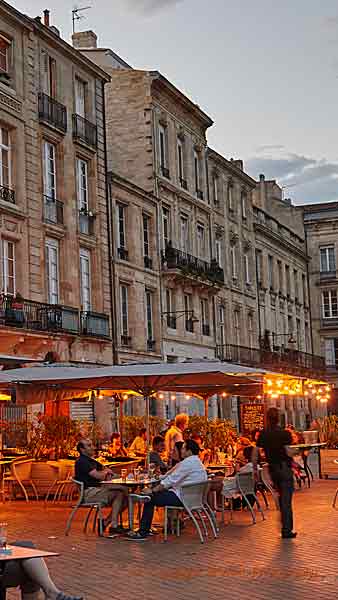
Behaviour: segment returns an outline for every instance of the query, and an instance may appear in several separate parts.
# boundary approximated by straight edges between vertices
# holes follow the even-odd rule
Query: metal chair
[[[58,475],[56,479],[49,488],[45,497],[45,501],[47,504],[49,497],[53,495],[53,503],[61,500],[64,493],[68,487],[68,492],[65,496],[67,501],[72,499],[74,488],[74,484],[72,478],[74,471],[74,461],[61,461],[60,459],[58,467]]]
[[[10,469],[10,474],[8,475],[5,474],[2,481],[3,489],[6,483],[7,484],[14,487],[16,484],[22,491],[26,501],[29,502],[29,497],[26,489],[27,485],[31,487],[37,500],[38,500],[38,495],[36,487],[32,479],[32,467],[34,460],[30,459],[28,460],[19,460],[12,463]]]
[[[143,494],[131,493],[128,496],[128,525],[131,532],[134,528],[134,514],[135,504],[138,508],[138,519],[140,522],[141,505],[151,500],[151,497]]]
[[[279,496],[273,486],[270,475],[269,468],[268,464],[263,464],[260,473],[261,480],[265,487],[271,494],[275,504],[276,509],[279,510]]]
[[[99,536],[103,536],[103,523],[104,519],[102,511],[103,503],[96,501],[90,502],[86,501],[84,496],[85,492],[84,483],[76,480],[72,478],[72,482],[78,487],[79,492],[79,496],[78,500],[76,504],[73,508],[67,522],[65,533],[66,536],[68,536],[71,526],[73,520],[76,514],[80,508],[84,508],[89,509],[85,520],[84,529],[84,533],[86,533],[89,520],[94,509],[95,511],[93,525],[93,532],[96,528],[97,519],[98,521]]]
[[[258,508],[262,516],[263,520],[265,520],[265,516],[262,508],[256,494],[255,485],[255,481],[252,473],[239,473],[236,475],[236,479],[239,491],[247,506],[251,514],[254,525],[256,522],[256,518],[255,513],[251,504],[248,499],[249,495],[254,498]]]
[[[182,507],[172,506],[164,506],[164,540],[167,541],[168,537],[168,515],[170,511],[185,512],[192,521],[198,533],[201,543],[203,543],[208,536],[207,528],[203,516],[205,516],[210,525],[215,537],[217,537],[217,533],[214,527],[213,521],[204,504],[205,497],[209,488],[209,481],[204,481],[191,484],[183,485],[180,490],[181,494]],[[205,536],[205,540],[199,524],[196,518],[195,513],[201,521],[203,531]],[[178,518],[176,533],[178,537],[180,534],[180,523]]]

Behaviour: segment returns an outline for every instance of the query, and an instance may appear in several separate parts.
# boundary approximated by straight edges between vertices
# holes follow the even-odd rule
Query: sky
[[[51,8],[51,23],[60,29],[64,39],[70,40],[72,22],[71,12],[74,7],[92,7],[77,24],[78,30],[94,29],[99,38],[99,44],[113,49],[135,68],[159,70],[213,118],[215,123],[208,133],[209,145],[228,158],[242,158],[247,172],[256,178],[262,172],[268,178],[276,179],[284,189],[284,196],[292,198],[295,204],[338,200],[338,138],[337,134],[338,80],[338,3],[334,0],[284,0],[280,2],[268,0],[159,0],[77,0],[57,0],[10,0],[14,7],[31,16],[42,15],[43,9]]]

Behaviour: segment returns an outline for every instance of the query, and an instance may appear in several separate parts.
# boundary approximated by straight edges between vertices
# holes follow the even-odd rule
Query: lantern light
[[[128,394],[124,394],[123,396],[123,400],[128,400]]]
[[[176,396],[175,395],[171,395],[171,400],[174,401],[176,400]]]

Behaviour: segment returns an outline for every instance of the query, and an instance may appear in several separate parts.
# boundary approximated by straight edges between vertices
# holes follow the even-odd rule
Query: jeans
[[[287,462],[283,462],[276,464],[270,464],[269,468],[272,481],[279,494],[279,498],[282,526],[282,533],[285,534],[292,532],[293,528],[292,497],[294,489],[293,474],[291,467]]]
[[[144,504],[143,512],[140,524],[140,533],[143,534],[148,533],[151,528],[152,521],[155,507],[173,506],[178,507],[182,507],[183,505],[179,498],[173,491],[164,490],[153,494],[150,501]]]

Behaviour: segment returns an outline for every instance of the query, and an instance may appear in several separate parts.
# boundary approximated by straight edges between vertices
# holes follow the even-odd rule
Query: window
[[[277,262],[277,266],[278,284],[278,289],[282,294],[283,288],[283,276],[282,267],[282,263],[279,259]]]
[[[86,111],[86,94],[87,84],[82,79],[75,77],[75,113],[81,117],[85,119]]]
[[[270,289],[272,290],[274,286],[273,287],[274,282],[274,278],[273,269],[274,266],[273,261],[273,257],[270,255],[268,255],[268,284]]]
[[[252,349],[254,344],[252,343],[254,342],[253,337],[254,333],[253,316],[250,312],[248,315],[248,342],[249,348],[251,348]]]
[[[44,141],[44,195],[54,200],[56,199],[56,149],[55,145],[49,142]]]
[[[307,285],[306,278],[305,274],[302,274],[302,287],[303,303],[305,307],[307,304]]]
[[[209,303],[208,299],[201,299],[200,305],[201,307],[201,315],[202,335],[210,336],[209,312]]]
[[[250,257],[248,253],[245,253],[244,256],[244,264],[245,282],[248,286],[249,285],[251,284],[250,267]]]
[[[234,313],[234,325],[235,341],[237,346],[240,346],[241,339],[240,338],[240,314],[239,310],[235,310]]]
[[[47,239],[45,243],[46,255],[46,267],[47,285],[47,289],[48,303],[53,304],[57,304],[59,301],[59,245],[57,240]]]
[[[261,286],[263,282],[263,258],[262,251],[260,250],[256,250],[256,266],[257,282],[259,286]]]
[[[145,215],[143,215],[143,245],[144,257],[149,257],[150,255],[150,220],[149,216]]]
[[[181,250],[185,252],[188,252],[190,248],[189,237],[189,226],[188,217],[182,215],[180,221],[180,234]]]
[[[294,270],[294,287],[295,299],[298,300],[299,298],[299,286],[298,275],[298,271],[296,270]]]
[[[301,324],[300,319],[297,318],[296,321],[296,333],[297,345],[297,349],[300,350],[301,348]]]
[[[125,219],[126,207],[125,206],[121,204],[117,204],[118,229],[118,248],[122,250],[126,250],[126,238],[125,223]]]
[[[247,195],[246,191],[242,191],[241,196],[241,202],[242,218],[245,219],[247,218]]]
[[[218,237],[215,241],[215,258],[219,266],[221,267],[223,266],[222,249],[222,240],[219,238]]]
[[[167,167],[168,167],[167,152],[167,128],[164,126],[160,124],[159,127],[159,151],[160,167],[162,174],[162,175],[166,175]]]
[[[163,237],[163,241],[164,247],[165,249],[168,245],[171,239],[171,233],[170,214],[170,210],[167,208],[163,207],[162,210],[162,217]]]
[[[335,250],[334,246],[327,246],[329,247],[324,247],[320,248],[320,271],[321,273],[326,272],[331,272],[336,270],[336,265]]]
[[[83,212],[88,212],[88,165],[87,161],[77,158],[77,180],[78,202],[79,210]]]
[[[41,61],[42,63],[41,68],[42,72],[41,79],[41,86],[43,93],[44,93],[51,97],[56,98],[56,92],[57,94],[56,85],[56,63],[55,59],[50,56],[46,51],[42,50],[41,57]]]
[[[121,336],[125,337],[129,337],[129,330],[128,307],[128,286],[121,284],[120,287],[120,316]]]
[[[176,315],[174,314],[176,309],[175,292],[171,289],[166,289],[166,299],[167,325],[169,328],[176,329]]]
[[[146,316],[147,334],[147,338],[148,342],[154,341],[153,340],[153,295],[152,291],[148,290],[146,290]]]
[[[11,47],[11,41],[5,37],[1,35],[0,36],[0,72],[3,72],[8,73],[10,65]]]
[[[200,158],[199,154],[195,149],[194,152],[194,169],[195,187],[195,191],[196,193],[200,191]]]
[[[290,268],[287,264],[285,267],[286,286],[286,291],[288,296],[290,296],[291,292],[291,285],[290,272]]]
[[[335,367],[333,368],[338,369],[338,338],[333,338],[329,339],[325,339],[325,364],[328,366]]]
[[[184,187],[185,183],[185,178],[184,157],[184,143],[182,139],[178,137],[177,144],[178,166],[178,171],[179,181],[182,187]]]
[[[322,309],[324,318],[337,318],[338,316],[337,294],[337,290],[322,291]]]
[[[236,248],[235,246],[231,246],[230,250],[231,266],[231,271],[232,277],[233,279],[237,279],[237,269],[236,252]]]
[[[218,330],[219,334],[219,341],[221,346],[225,346],[225,308],[222,304],[219,307],[219,324],[218,322],[219,328]]]
[[[10,137],[9,130],[4,127],[0,127],[0,185],[8,188],[11,187],[11,158],[10,141]]]
[[[15,243],[12,242],[5,239],[2,240],[2,260],[3,282],[3,294],[16,295],[16,268],[15,247]]]
[[[81,300],[82,310],[87,312],[91,310],[91,259],[90,252],[85,249],[80,249],[80,274],[81,296]]]
[[[212,182],[213,188],[213,198],[214,204],[217,208],[219,205],[218,184],[219,182],[218,177],[215,173],[213,176]]]
[[[205,227],[201,224],[197,224],[197,256],[202,259],[205,258],[206,251],[205,236]]]
[[[233,212],[234,210],[233,188],[233,183],[230,181],[228,184],[228,189],[227,187],[228,193],[228,203],[229,211]]]
[[[293,335],[293,319],[292,315],[288,315],[287,323],[288,327],[288,331],[287,332],[289,336]]]
[[[307,353],[311,353],[311,343],[310,334],[309,323],[307,322],[305,322],[305,343],[306,345],[305,350]]]
[[[185,322],[185,330],[189,332],[193,332],[193,323],[192,319],[193,313],[193,306],[192,295],[190,294],[185,294],[184,296],[184,300]]]

